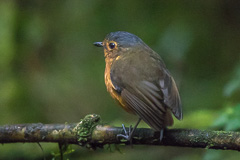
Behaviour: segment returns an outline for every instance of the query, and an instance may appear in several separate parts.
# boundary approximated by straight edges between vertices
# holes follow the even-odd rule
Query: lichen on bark
[[[101,123],[101,117],[99,115],[95,114],[90,114],[88,115],[87,115],[78,123],[74,129],[75,130],[76,130],[77,135],[78,139],[77,137],[80,146],[87,146],[85,147],[94,149],[97,147],[91,143],[92,135],[92,133],[95,127]]]

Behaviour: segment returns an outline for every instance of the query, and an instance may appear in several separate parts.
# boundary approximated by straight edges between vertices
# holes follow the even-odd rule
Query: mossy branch
[[[34,124],[26,124],[10,125],[0,126],[0,143],[33,142],[54,142],[72,144],[76,144],[90,148],[102,147],[105,144],[116,144],[123,143],[128,144],[130,143],[123,140],[118,140],[116,136],[118,134],[123,134],[123,129],[120,127],[114,127],[100,123],[100,116],[92,114],[93,115],[88,115],[78,123],[68,124],[44,124],[40,123]],[[159,133],[147,128],[138,128],[135,133],[132,143],[134,144],[149,145],[163,145],[168,146],[191,147],[200,148],[232,150],[236,150],[240,151],[240,132],[222,131],[214,131],[186,129],[169,129],[164,132],[164,136],[162,142],[159,142]]]

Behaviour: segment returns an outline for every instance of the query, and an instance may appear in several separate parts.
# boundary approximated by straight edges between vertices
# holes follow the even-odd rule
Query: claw
[[[141,120],[141,118],[138,119],[140,120],[138,120],[136,125],[135,125],[133,129],[132,130],[132,126],[131,124],[127,133],[127,131],[124,124],[122,124],[123,130],[124,130],[124,134],[117,134],[117,136],[118,140],[120,136],[121,137],[127,140],[128,142],[129,140],[131,144],[132,142],[132,137],[134,133],[134,132]]]
[[[124,124],[122,124],[122,127],[124,131],[125,135],[127,135],[127,132]]]
[[[130,126],[128,132],[127,131],[124,124],[122,124],[122,127],[124,131],[125,135],[123,134],[117,134],[117,136],[118,140],[120,136],[121,137],[127,140],[128,142],[131,138],[131,127],[133,126]]]

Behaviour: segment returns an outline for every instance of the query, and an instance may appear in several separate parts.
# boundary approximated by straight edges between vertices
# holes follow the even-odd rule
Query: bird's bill
[[[95,42],[92,44],[98,47],[103,47],[103,43],[101,42]]]

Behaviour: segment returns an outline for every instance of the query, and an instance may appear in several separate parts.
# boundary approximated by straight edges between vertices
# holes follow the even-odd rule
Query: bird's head
[[[112,32],[107,35],[103,41],[104,42],[95,42],[94,45],[98,47],[104,47],[104,54],[105,58],[113,58],[113,59],[123,54],[131,53],[131,50],[137,47],[142,46],[142,44],[144,44],[143,46],[145,46],[144,42],[138,37],[135,35],[128,32],[122,31],[118,31],[116,32]]]

